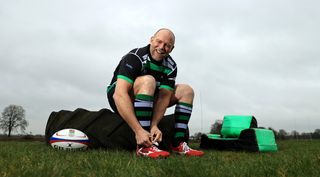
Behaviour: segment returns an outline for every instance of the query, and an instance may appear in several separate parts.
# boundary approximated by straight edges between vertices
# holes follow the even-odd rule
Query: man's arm
[[[121,80],[118,77],[114,95],[113,96],[115,103],[119,113],[124,120],[126,121],[133,131],[134,131],[137,144],[140,145],[147,147],[151,146],[152,144],[150,140],[150,133],[149,133],[142,128],[135,115],[133,104],[130,96],[129,93],[132,88],[132,84],[122,79]]]
[[[174,92],[166,89],[160,89],[158,95],[158,96],[154,103],[154,108],[151,126],[151,136],[152,136],[154,141],[161,142],[162,140],[162,134],[160,130],[158,128],[158,124],[163,117],[168,106],[169,106],[170,100]]]

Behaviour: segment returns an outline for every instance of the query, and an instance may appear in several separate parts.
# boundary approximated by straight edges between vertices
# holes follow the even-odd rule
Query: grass
[[[72,152],[56,150],[46,145],[42,142],[30,142],[0,141],[0,177],[13,176],[39,177],[62,176],[69,177],[88,176],[92,177],[99,176],[110,176],[124,177],[137,176],[141,177],[145,176],[160,177],[178,177],[227,176],[291,176],[319,176],[320,172],[320,141],[282,141],[278,142],[279,151],[272,153],[256,153],[206,150],[206,155],[200,158],[194,157],[188,157],[173,155],[166,159],[155,160],[146,158],[137,158],[133,152],[110,150],[91,150],[83,152]],[[198,144],[192,144],[193,147],[198,147]]]

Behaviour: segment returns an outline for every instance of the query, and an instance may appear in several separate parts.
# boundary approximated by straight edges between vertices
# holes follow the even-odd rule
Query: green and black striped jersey
[[[170,90],[173,90],[175,86],[175,81],[177,74],[177,66],[174,60],[169,56],[161,61],[157,61],[151,58],[150,49],[150,45],[141,48],[137,48],[132,50],[122,58],[115,71],[112,79],[110,84],[107,89],[107,93],[115,87],[117,78],[123,79],[129,82],[129,83],[133,83],[135,79],[139,76],[148,75],[152,75],[155,79],[157,83],[157,86],[159,89],[162,88]]]

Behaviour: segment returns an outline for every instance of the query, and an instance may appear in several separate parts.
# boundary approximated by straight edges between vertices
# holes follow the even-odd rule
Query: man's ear
[[[175,47],[174,45],[171,50],[172,52]]]
[[[173,50],[175,46],[172,46],[172,47],[169,53],[171,53]]]
[[[154,40],[154,36],[151,36],[150,41],[150,43]]]

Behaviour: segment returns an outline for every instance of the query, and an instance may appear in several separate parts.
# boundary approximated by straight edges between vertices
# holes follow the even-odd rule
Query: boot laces
[[[186,142],[183,142],[182,147],[183,151],[187,152],[188,151],[191,149],[187,144]]]

